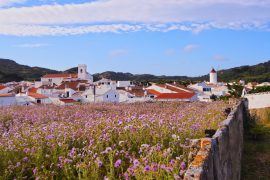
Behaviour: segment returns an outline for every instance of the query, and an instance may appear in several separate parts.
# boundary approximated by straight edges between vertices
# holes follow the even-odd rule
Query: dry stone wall
[[[187,180],[241,180],[241,164],[243,144],[244,129],[243,126],[244,122],[247,118],[247,109],[248,104],[247,100],[242,100],[232,111],[229,115],[226,120],[222,122],[220,127],[212,138],[205,138],[201,139],[201,147],[199,151],[186,173],[184,179]]]

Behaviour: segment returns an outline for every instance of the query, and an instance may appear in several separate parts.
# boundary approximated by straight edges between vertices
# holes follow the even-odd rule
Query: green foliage
[[[210,98],[211,100],[216,101],[217,100],[217,96],[213,94],[210,96]]]
[[[251,110],[250,115],[251,113],[251,118],[248,122],[248,126],[246,126],[245,132],[244,149],[242,165],[242,178],[243,180],[266,179],[270,179],[270,141],[270,108],[266,108],[260,109]]]
[[[250,93],[252,94],[253,93],[269,92],[270,92],[270,86],[260,86],[262,87],[257,87],[249,92]]]
[[[234,84],[233,85],[227,84],[229,90],[230,96],[231,97],[236,98],[240,98],[242,94],[243,89],[244,87],[242,85]]]
[[[228,96],[221,96],[217,99],[220,100],[227,101],[231,98]]]

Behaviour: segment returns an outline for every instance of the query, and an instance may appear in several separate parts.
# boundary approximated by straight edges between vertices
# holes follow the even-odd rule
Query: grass
[[[266,180],[270,179],[270,108],[265,108],[263,109],[251,110],[250,115],[251,113],[251,119],[245,133],[244,151],[243,155],[242,170],[242,180]]]

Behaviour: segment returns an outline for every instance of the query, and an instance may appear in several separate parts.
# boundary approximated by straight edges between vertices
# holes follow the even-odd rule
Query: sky
[[[176,75],[197,76],[207,74],[213,66],[218,70],[244,65],[253,65],[270,60],[270,0],[265,0],[0,0],[0,58],[12,59],[21,64],[32,66],[38,66],[58,70],[64,70],[82,64],[87,64],[90,74],[107,71],[130,72],[135,74]]]

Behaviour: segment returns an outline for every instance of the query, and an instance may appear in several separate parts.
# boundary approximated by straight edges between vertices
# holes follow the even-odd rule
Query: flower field
[[[197,102],[195,103],[149,103],[127,104],[106,104],[63,106],[44,106],[0,108],[0,179],[181,179],[188,168],[190,147],[185,142],[187,138],[199,138],[204,137],[204,129],[218,129],[218,123],[226,118],[224,110],[230,106],[224,102],[203,103]]]

